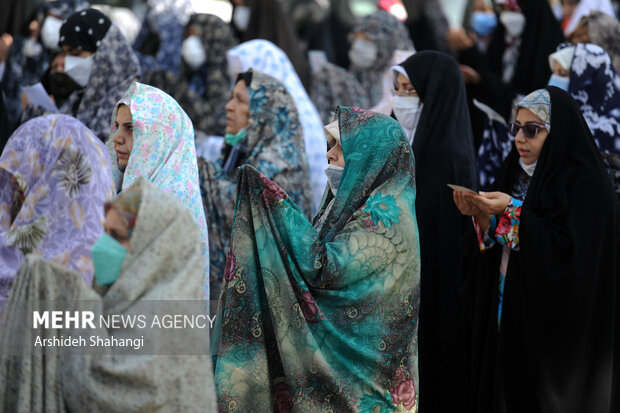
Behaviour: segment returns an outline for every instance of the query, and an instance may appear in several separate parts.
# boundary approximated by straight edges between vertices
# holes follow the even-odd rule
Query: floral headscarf
[[[239,161],[239,165],[250,164],[283,188],[307,217],[311,216],[312,194],[310,186],[309,171],[299,119],[294,101],[282,83],[269,76],[256,71],[251,71],[252,76],[251,83],[248,89],[250,100],[249,123],[247,127],[247,138],[242,144],[247,147],[247,154]],[[226,173],[224,169],[225,162],[230,151],[230,146],[225,146],[220,156],[215,164],[201,159],[199,163],[204,209],[209,216],[210,249],[211,259],[211,298],[217,298],[224,270],[225,256],[234,214],[237,189],[236,171],[230,174]]]
[[[602,12],[597,11],[593,11],[586,20],[588,27],[590,42],[600,46],[609,54],[616,70],[620,70],[620,45],[618,41],[620,37],[620,23],[617,19]]]
[[[76,119],[63,115],[52,115],[32,120],[24,124],[10,138],[0,159],[0,300],[5,299],[26,253],[33,253],[77,272],[90,284],[94,275],[90,249],[103,230],[104,202],[112,198],[114,194],[108,154],[104,146],[95,135]],[[22,205],[19,201],[18,189],[10,183],[11,176],[15,178],[24,196]],[[11,222],[13,214],[16,218]]]
[[[362,85],[369,95],[371,106],[377,104],[383,96],[383,86],[382,77],[386,69],[390,69],[392,57],[395,50],[414,50],[414,46],[404,25],[393,15],[383,10],[376,10],[378,11],[364,17],[353,29],[353,33],[360,32],[364,33],[376,44],[378,52],[375,62],[371,68],[357,71],[353,70]]]
[[[112,125],[115,121],[119,104],[124,104],[131,110],[133,127],[133,146],[128,164],[124,173],[119,170],[112,136],[106,142],[112,162],[112,169],[118,193],[131,186],[136,179],[141,176],[175,197],[190,211],[202,234],[205,283],[204,284],[204,293],[208,298],[208,235],[203,206],[201,201],[194,139],[194,130],[190,119],[176,101],[166,93],[154,87],[134,82],[115,108],[112,117]]]
[[[303,131],[304,142],[310,168],[314,204],[314,211],[318,208],[327,180],[324,171],[327,166],[327,161],[325,155],[325,135],[323,129],[323,123],[316,109],[305,90],[289,59],[284,52],[272,43],[266,40],[251,40],[231,49],[228,53],[229,64],[233,63],[239,72],[244,72],[251,68],[270,76],[281,82],[295,101]]]
[[[601,152],[620,154],[620,77],[613,66],[610,57],[604,49],[594,44],[576,44],[575,51],[570,68],[570,76],[569,91],[577,103],[588,125]]]

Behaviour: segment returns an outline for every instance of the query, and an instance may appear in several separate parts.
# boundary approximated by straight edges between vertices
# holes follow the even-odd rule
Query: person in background
[[[206,329],[178,329],[173,344],[151,329],[144,332],[125,324],[117,328],[110,328],[96,322],[97,337],[102,340],[132,340],[143,333],[144,347],[140,349],[119,347],[81,348],[65,348],[62,352],[32,346],[31,335],[62,340],[67,330],[36,326],[25,334],[23,326],[31,321],[32,314],[25,321],[21,316],[25,303],[53,302],[55,306],[82,313],[85,306],[98,317],[134,319],[145,315],[145,308],[160,310],[165,302],[184,303],[201,300],[200,288],[202,281],[201,236],[189,211],[171,195],[140,178],[113,201],[106,204],[105,231],[92,247],[96,282],[93,287],[84,284],[78,274],[31,254],[26,257],[16,279],[7,314],[6,323],[0,335],[0,411],[45,411],[57,413],[80,411],[87,405],[89,411],[117,413],[155,410],[169,412],[215,411],[215,397],[211,362],[208,352],[209,339]],[[178,353],[188,338],[196,352]],[[18,357],[12,356],[15,346],[31,348]],[[70,337],[85,337],[84,330],[79,330]]]
[[[583,17],[586,16],[595,11],[604,13],[614,18],[616,17],[613,7],[610,0],[562,0],[563,17],[562,22],[562,28],[567,36],[573,32],[580,22]]]
[[[74,116],[88,127],[104,142],[107,138],[110,130],[109,117],[116,103],[133,82],[140,77],[140,69],[138,60],[124,37],[105,15],[93,8],[73,14],[61,27],[59,44],[66,55],[64,67],[64,72],[80,87],[71,93],[59,110],[62,113]],[[33,105],[25,99],[26,104],[22,119],[24,121],[45,113],[44,109]]]
[[[356,108],[338,107],[337,122],[329,126],[329,180],[319,213],[311,224],[295,203],[278,185],[247,164],[240,169],[237,187],[236,213],[228,252],[221,305],[212,341],[218,407],[225,412],[231,404],[241,411],[366,412],[417,411],[420,386],[417,364],[417,340],[420,270],[420,258],[416,217],[416,176],[413,153],[402,130],[393,118]]]
[[[609,56],[600,46],[579,43],[575,45],[564,44],[559,47],[557,51],[549,56],[549,62],[553,72],[549,82],[550,86],[556,86],[570,93],[577,103],[589,127],[597,146],[605,158],[620,201],[620,132],[620,77],[613,67]]]
[[[86,0],[56,0],[42,3],[34,13],[28,23],[28,29],[24,31],[23,35],[12,37],[6,33],[0,41],[0,87],[5,96],[9,120],[13,128],[18,126],[22,110],[21,105],[22,88],[40,82],[48,69],[52,56],[60,50],[59,43],[60,29],[64,21],[75,12],[87,9],[90,5]],[[8,51],[2,54],[2,50],[8,46]]]
[[[327,182],[324,172],[327,164],[324,154],[325,134],[321,120],[317,111],[305,90],[291,63],[283,51],[269,41],[263,40],[253,40],[235,47],[227,52],[229,73],[232,79],[236,78],[239,73],[245,72],[251,68],[274,78],[283,84],[293,99],[295,103],[302,128],[305,149],[310,169],[312,192],[313,197],[312,212],[317,211]]]
[[[281,0],[230,0],[233,5],[233,13],[231,22],[241,43],[257,39],[268,40],[277,46],[287,55],[304,87],[308,90],[310,83],[310,67],[306,53],[307,49],[300,47],[300,42],[296,35],[292,24],[285,16],[282,10]]]
[[[121,193],[137,179],[143,177],[158,187],[178,199],[181,204],[189,210],[201,234],[201,248],[203,260],[203,297],[209,297],[209,243],[207,226],[200,196],[197,163],[194,140],[194,133],[191,120],[175,100],[164,92],[151,86],[134,82],[115,106],[112,116],[111,134],[106,143],[112,162],[112,170],[117,193]]]
[[[466,222],[454,204],[447,184],[455,184],[471,188],[477,188],[476,159],[464,85],[457,62],[447,54],[434,51],[422,51],[394,67],[396,74],[396,92],[394,114],[407,134],[416,162],[416,213],[420,236],[421,280],[419,345],[420,353],[420,410],[428,412],[456,411],[468,397],[465,381],[467,369],[465,323],[459,303],[458,284],[461,274],[462,237]]]
[[[349,57],[351,64],[349,71],[354,74],[368,95],[371,107],[379,103],[385,94],[383,80],[384,72],[391,67],[393,54],[397,50],[413,50],[413,44],[405,27],[396,17],[383,10],[378,10],[361,19],[359,23],[354,27],[349,52]]]
[[[173,96],[189,116],[193,123],[195,131],[201,131],[208,135],[221,136],[225,135],[225,104],[230,92],[230,79],[227,70],[226,52],[238,44],[236,40],[230,26],[218,17],[210,14],[193,14],[187,25],[185,35],[181,48],[182,61],[179,75],[163,70],[150,71],[145,78],[144,83],[154,86]]]
[[[616,72],[620,71],[620,45],[617,40],[620,38],[620,22],[612,17],[604,13],[595,11],[588,16],[583,17],[578,25],[575,29],[569,36],[571,43],[590,43],[595,44],[601,47],[609,54]]]
[[[494,192],[476,194],[453,191],[454,201],[463,215],[473,217],[469,240],[472,246],[479,245],[479,251],[471,262],[470,272],[462,279],[461,292],[465,313],[471,324],[471,375],[466,382],[473,402],[462,411],[481,412],[512,412],[535,411],[575,413],[584,411],[606,413],[612,411],[618,392],[618,322],[617,318],[619,223],[617,201],[597,147],[576,103],[568,93],[555,86],[530,93],[515,108],[515,121],[511,126],[515,144],[494,185]]]
[[[219,299],[225,270],[226,256],[235,209],[235,196],[238,181],[237,168],[245,164],[253,166],[270,179],[277,183],[288,193],[305,216],[310,218],[312,213],[312,192],[310,184],[310,173],[305,151],[302,128],[297,109],[293,99],[282,83],[260,72],[251,70],[240,75],[233,89],[231,99],[226,105],[227,115],[227,131],[223,148],[216,162],[199,159],[198,161],[204,210],[208,217],[209,227],[211,266],[211,299]]]
[[[147,8],[142,25],[132,45],[140,61],[140,65],[144,74],[156,70],[163,70],[178,75],[181,68],[181,54],[185,28],[193,12],[192,0],[147,0]]]
[[[0,306],[8,297],[15,277],[27,254],[33,254],[74,271],[84,279],[86,285],[93,281],[93,264],[90,254],[90,249],[102,232],[103,204],[114,196],[109,160],[104,146],[94,134],[76,119],[65,115],[50,115],[31,120],[18,128],[8,141],[0,158]]]

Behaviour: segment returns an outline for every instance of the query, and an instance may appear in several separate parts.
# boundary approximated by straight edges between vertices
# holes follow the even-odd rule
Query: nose
[[[335,151],[334,147],[333,147],[326,153],[326,157],[329,163],[335,162],[338,160]]]
[[[112,138],[113,143],[118,144],[116,145],[121,145],[123,144],[125,140],[120,127],[118,127],[113,136],[113,140]]]
[[[523,129],[520,129],[516,135],[515,137],[515,141],[517,141],[520,143],[524,143],[528,140],[527,139],[524,134]]]
[[[228,102],[225,106],[226,111],[232,112],[233,110],[234,112],[234,104],[232,99],[228,101]]]

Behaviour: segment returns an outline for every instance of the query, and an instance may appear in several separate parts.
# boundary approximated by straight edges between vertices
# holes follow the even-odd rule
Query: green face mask
[[[236,134],[232,134],[226,133],[225,136],[225,142],[230,145],[234,146],[244,140],[247,136],[247,129],[243,128]]]
[[[95,272],[95,278],[98,284],[106,286],[114,283],[119,277],[121,268],[127,252],[126,248],[111,236],[104,232],[92,247],[91,251]]]

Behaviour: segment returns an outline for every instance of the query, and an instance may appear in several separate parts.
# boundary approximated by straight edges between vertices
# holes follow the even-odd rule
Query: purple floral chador
[[[93,268],[90,249],[103,230],[104,202],[111,199],[114,194],[109,158],[105,146],[92,132],[76,119],[63,115],[51,115],[31,120],[20,127],[9,140],[0,159],[0,302],[7,298],[14,278],[22,263],[25,254],[32,253],[80,273],[89,284],[92,280]]]

